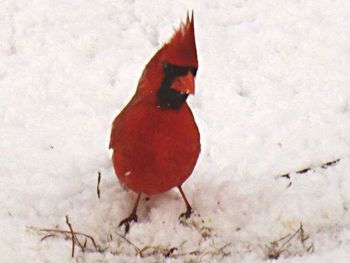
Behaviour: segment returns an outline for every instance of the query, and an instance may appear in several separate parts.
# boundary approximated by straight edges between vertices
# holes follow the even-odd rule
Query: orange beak
[[[195,86],[193,73],[189,72],[184,76],[179,77],[172,83],[171,87],[185,94],[191,94],[193,95],[195,91]]]

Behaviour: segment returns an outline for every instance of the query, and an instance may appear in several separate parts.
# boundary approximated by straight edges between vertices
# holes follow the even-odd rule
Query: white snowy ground
[[[296,231],[301,223],[308,238],[302,245],[299,233],[285,246],[277,262],[350,262],[350,0],[297,1],[187,1],[50,0],[2,0],[0,4],[0,201],[0,262],[163,262],[262,262],[268,259],[268,247],[273,248],[272,242]],[[201,217],[194,216],[187,226],[179,224],[178,215],[185,210],[184,205],[176,190],[141,201],[138,224],[133,225],[127,238],[133,245],[119,237],[118,222],[129,214],[136,195],[121,188],[115,176],[107,150],[111,122],[132,95],[144,66],[155,52],[172,34],[174,29],[192,8],[195,13],[195,27],[200,67],[197,76],[196,95],[189,100],[199,126],[202,138],[202,152],[194,173],[183,186],[188,198]],[[40,240],[44,235],[27,227],[69,229],[64,220],[67,214],[74,230],[91,235],[104,252],[96,252],[89,240],[85,254],[76,246],[75,258],[71,260],[71,242],[59,235]],[[311,166],[316,168],[304,174],[290,173],[291,180],[275,176],[295,171]],[[96,198],[97,171],[102,172],[101,199]],[[340,158],[340,162],[327,169],[318,168],[323,163]],[[144,250],[140,255],[132,245]]]

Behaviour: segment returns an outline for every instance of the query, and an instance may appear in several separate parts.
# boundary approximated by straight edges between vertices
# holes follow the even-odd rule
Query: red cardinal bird
[[[153,57],[146,66],[141,77],[135,94],[127,105],[113,121],[109,148],[113,150],[112,160],[116,174],[123,184],[138,194],[135,205],[129,217],[121,221],[120,226],[125,225],[126,233],[129,228],[129,223],[137,220],[136,210],[142,193],[148,195],[152,195],[165,192],[174,187],[178,188],[186,204],[187,211],[180,216],[187,218],[191,215],[192,209],[184,194],[181,187],[183,183],[191,174],[197,161],[200,151],[200,134],[192,113],[186,101],[188,95],[194,94],[195,88],[194,80],[198,67],[197,55],[195,42],[193,12],[191,18],[187,14],[187,19],[174,34],[168,43],[164,44]]]

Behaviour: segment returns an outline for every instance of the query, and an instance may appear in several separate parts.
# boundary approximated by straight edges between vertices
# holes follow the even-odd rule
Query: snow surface
[[[276,262],[349,262],[350,248],[350,0],[293,1],[221,1],[217,0],[189,1],[50,0],[3,0],[0,4],[0,169],[1,173],[0,190],[0,262],[262,262],[267,260],[267,246],[288,234],[293,234],[302,222],[305,235],[309,236],[304,245],[296,238],[289,242]],[[107,151],[111,122],[133,94],[144,66],[156,51],[172,34],[189,9],[195,12],[196,39],[200,66],[196,82],[196,95],[189,100],[201,132],[202,151],[195,171],[183,187],[191,203],[200,216],[193,216],[187,225],[179,224],[178,216],[186,209],[176,189],[142,201],[139,210],[139,221],[125,238],[140,249],[148,247],[140,257],[132,245],[119,236],[118,222],[128,215],[136,197],[134,193],[125,191],[116,178]],[[76,246],[75,258],[71,259],[71,241],[59,236],[40,239],[45,235],[27,227],[69,229],[64,220],[67,214],[74,230],[91,235],[105,251],[97,253],[89,241],[84,253]],[[97,171],[102,173],[101,200],[96,195]],[[319,168],[324,162],[341,158],[340,162],[327,169]],[[316,167],[305,174],[292,173],[307,167]],[[277,176],[291,171],[290,179]],[[165,252],[176,247],[166,258]]]

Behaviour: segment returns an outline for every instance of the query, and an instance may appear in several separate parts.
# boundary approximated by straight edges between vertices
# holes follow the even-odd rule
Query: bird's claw
[[[184,224],[185,221],[192,215],[193,211],[193,210],[194,209],[191,208],[187,209],[184,213],[180,214],[179,218],[180,222],[180,223]]]
[[[120,222],[118,226],[121,227],[124,225],[125,227],[125,233],[124,233],[125,235],[129,232],[130,228],[130,223],[135,222],[137,222],[138,217],[137,217],[136,213],[132,213],[131,215]]]

